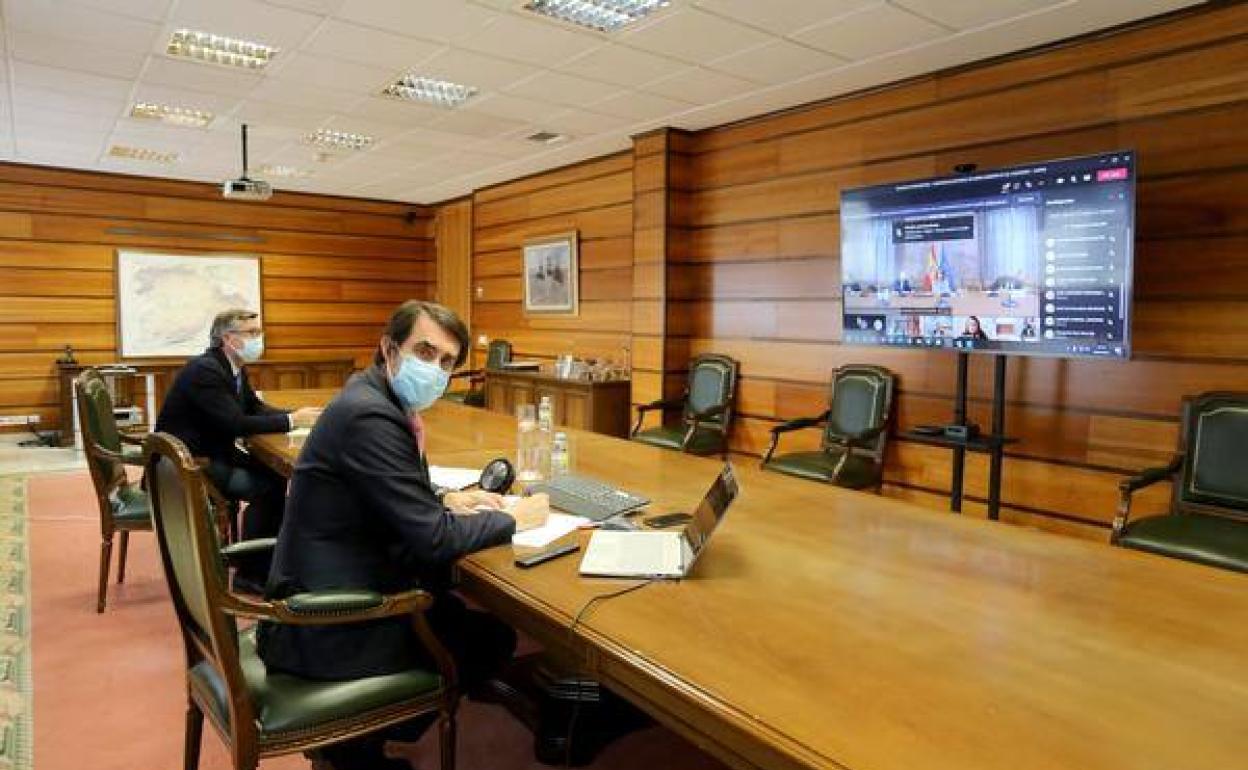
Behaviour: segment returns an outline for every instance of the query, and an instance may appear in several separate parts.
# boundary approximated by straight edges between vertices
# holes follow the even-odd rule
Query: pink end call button
[[[1098,170],[1096,178],[1098,182],[1126,180],[1128,176],[1128,169],[1125,167],[1118,167],[1108,169]]]

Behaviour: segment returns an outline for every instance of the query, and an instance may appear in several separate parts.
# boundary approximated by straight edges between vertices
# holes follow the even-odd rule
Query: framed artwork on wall
[[[203,351],[209,345],[209,331],[214,315],[226,309],[241,308],[262,312],[260,262],[257,256],[226,254],[190,255],[118,249],[116,260],[117,300],[117,342],[120,358],[147,358],[188,357]]]
[[[524,311],[526,315],[552,316],[576,316],[579,311],[579,275],[578,232],[572,231],[528,240],[524,244],[523,259]]]

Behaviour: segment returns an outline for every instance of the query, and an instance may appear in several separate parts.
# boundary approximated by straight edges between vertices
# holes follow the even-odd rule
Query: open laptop
[[[739,488],[731,465],[726,463],[693,513],[692,518],[681,531],[616,531],[598,530],[593,533],[579,570],[584,575],[620,577],[646,577],[679,578],[686,576],[705,547],[709,538],[738,494]]]

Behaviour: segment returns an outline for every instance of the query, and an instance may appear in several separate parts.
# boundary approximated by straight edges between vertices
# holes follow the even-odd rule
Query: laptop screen
[[[708,539],[723,517],[728,508],[738,495],[739,487],[731,465],[726,462],[708,491],[692,514],[692,520],[686,525],[683,534],[690,552],[690,556],[685,565],[686,572],[703,550]]]

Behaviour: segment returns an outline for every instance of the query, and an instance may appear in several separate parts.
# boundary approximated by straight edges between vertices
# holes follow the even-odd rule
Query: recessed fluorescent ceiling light
[[[641,19],[659,9],[670,5],[670,0],[530,0],[522,7],[526,10],[603,32],[611,32]]]
[[[197,109],[144,102],[137,102],[131,109],[131,117],[141,119],[158,120],[171,125],[187,127],[200,128],[207,126],[213,119],[213,113]]]
[[[328,149],[362,150],[370,146],[375,141],[373,137],[368,135],[338,131],[330,129],[320,129],[306,136],[304,141],[311,145]]]
[[[411,74],[407,74],[383,90],[383,95],[406,100],[423,102],[446,107],[455,107],[461,105],[478,93],[478,88]]]
[[[264,164],[259,167],[258,171],[261,176],[279,177],[286,178],[306,178],[312,176],[311,172],[293,166],[277,164]]]
[[[203,32],[184,29],[179,29],[174,32],[165,51],[170,55],[185,57],[204,62],[255,70],[263,69],[277,52],[277,48],[260,43]]]
[[[139,148],[123,145],[111,145],[107,154],[112,157],[125,159],[159,163],[168,165],[178,161],[178,154],[174,152],[162,152],[144,148]]]

